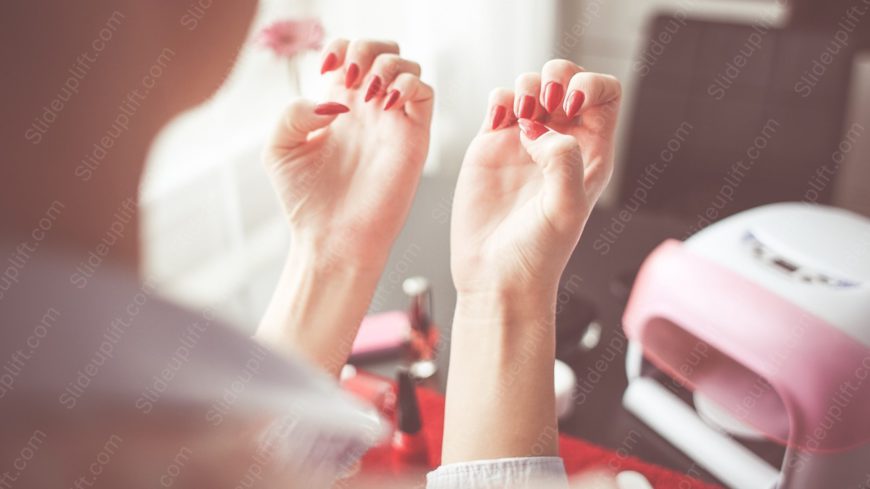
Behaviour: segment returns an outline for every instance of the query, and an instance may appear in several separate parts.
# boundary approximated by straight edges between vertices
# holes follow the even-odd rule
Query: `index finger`
[[[622,91],[620,82],[614,76],[597,73],[587,72],[579,72],[572,77],[568,87],[569,93],[580,93],[584,95],[581,104],[577,109],[583,124],[591,129],[598,131],[612,132],[615,128]]]
[[[338,68],[344,64],[347,48],[349,44],[349,40],[342,38],[338,38],[333,40],[323,49],[321,57],[321,74],[325,74]]]
[[[346,88],[350,88],[358,86],[360,81],[364,78],[370,69],[375,59],[381,54],[387,53],[396,54],[400,52],[398,44],[388,41],[358,40],[350,43],[347,49],[345,63],[345,84]]]
[[[562,59],[555,59],[547,62],[544,66],[541,73],[541,82],[542,90],[540,96],[540,103],[550,115],[565,115],[561,110],[566,93],[570,95],[570,91],[566,92],[569,82],[576,73],[584,71],[581,67],[570,61]]]

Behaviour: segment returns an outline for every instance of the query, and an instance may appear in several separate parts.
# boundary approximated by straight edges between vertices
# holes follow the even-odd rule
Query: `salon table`
[[[579,379],[573,415],[559,424],[562,432],[610,449],[710,482],[718,481],[669,444],[622,407],[621,398],[627,383],[625,369],[625,341],[620,320],[634,274],[648,253],[666,238],[684,239],[690,225],[670,217],[645,213],[642,208],[633,214],[618,208],[596,208],[589,219],[580,242],[563,275],[557,307],[557,322],[561,325],[579,321],[588,322],[587,314],[582,318],[574,317],[574,300],[593,305],[597,313],[595,319],[602,327],[602,333],[597,346],[588,351],[576,353],[567,361]],[[441,330],[442,340],[438,356],[439,372],[425,384],[440,392],[445,391],[450,329],[456,297],[449,269],[449,222],[454,180],[436,177],[423,177],[411,214],[394,248],[373,300],[371,313],[407,308],[407,299],[402,290],[404,278],[419,275],[427,277],[432,285],[434,321]],[[394,359],[359,365],[377,374],[391,376],[400,362]],[[603,254],[604,246],[606,238],[610,248]]]

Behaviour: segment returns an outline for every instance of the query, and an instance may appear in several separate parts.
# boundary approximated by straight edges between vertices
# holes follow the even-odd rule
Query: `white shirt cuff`
[[[520,457],[449,464],[441,466],[427,475],[427,489],[461,488],[466,489],[499,489],[503,488],[516,489],[561,489],[569,487],[563,461],[560,457]]]

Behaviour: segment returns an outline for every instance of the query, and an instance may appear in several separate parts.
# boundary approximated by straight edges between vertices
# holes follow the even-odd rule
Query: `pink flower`
[[[307,50],[319,50],[322,46],[324,35],[323,25],[316,19],[285,20],[273,23],[261,30],[254,40],[261,46],[271,49],[276,55],[289,58]]]

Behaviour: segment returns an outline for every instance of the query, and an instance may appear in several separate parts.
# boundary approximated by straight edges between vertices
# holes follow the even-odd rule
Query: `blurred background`
[[[451,182],[456,176],[465,148],[481,124],[490,88],[511,85],[519,72],[538,71],[548,58],[568,58],[590,70],[613,74],[622,81],[625,94],[619,128],[616,174],[600,205],[619,210],[667,215],[684,222],[687,234],[711,221],[763,203],[787,200],[836,205],[870,216],[870,108],[870,6],[863,1],[696,0],[498,0],[419,2],[392,0],[263,0],[251,34],[276,21],[291,18],[316,18],[323,24],[327,37],[395,39],[404,55],[421,63],[424,77],[437,93],[432,143],[424,179]],[[182,116],[166,128],[152,151],[141,196],[146,277],[162,285],[167,295],[192,306],[216,305],[224,318],[253,332],[275,283],[291,239],[258,156],[285,102],[298,94],[319,99],[319,54],[313,51],[288,60],[251,41],[243,47],[223,87],[210,102]],[[393,251],[400,256],[385,276],[395,290],[406,275],[425,271],[425,250],[407,245],[425,239],[428,226],[417,226]],[[426,211],[437,224],[435,244],[446,249],[446,222],[451,198],[449,183]],[[582,245],[591,245],[619,229],[618,223],[586,231]],[[207,1],[191,1],[190,22],[207,22]],[[399,305],[398,299],[375,299],[374,310]]]

